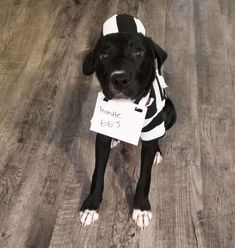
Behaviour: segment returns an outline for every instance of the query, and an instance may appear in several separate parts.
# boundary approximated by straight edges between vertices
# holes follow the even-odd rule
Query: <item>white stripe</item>
[[[115,15],[111,17],[104,22],[103,27],[103,34],[104,36],[110,34],[114,33],[118,33],[119,32],[117,24],[116,17],[118,15]]]
[[[145,29],[141,21],[138,19],[134,17],[134,20],[136,24],[137,28],[137,32],[140,33],[142,33],[145,37],[145,32],[146,34]]]
[[[156,74],[159,80],[160,85],[162,89],[164,89],[168,87],[166,83],[165,84],[165,80],[163,76],[161,75],[159,75],[158,70],[157,68],[156,70]]]
[[[141,135],[141,139],[145,141],[147,141],[155,139],[160,137],[164,135],[165,133],[165,127],[164,120],[162,123],[151,130],[147,132],[142,132]]]
[[[146,106],[149,100],[150,91],[149,93],[148,91],[148,93],[145,97],[141,98],[140,102],[139,100],[138,106],[143,107],[148,107]]]

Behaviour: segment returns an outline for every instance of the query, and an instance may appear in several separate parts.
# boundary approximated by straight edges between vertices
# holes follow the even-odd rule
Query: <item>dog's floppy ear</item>
[[[101,45],[101,43],[102,37],[100,37],[96,43],[95,48],[94,47],[93,51],[89,52],[85,58],[83,64],[83,73],[88,76],[94,73],[95,71],[95,69],[96,57]]]
[[[149,44],[152,50],[154,51],[155,57],[157,59],[158,65],[158,71],[161,76],[161,68],[163,64],[167,57],[167,53],[157,44],[150,38],[147,38]]]
[[[94,73],[95,68],[94,67],[94,53],[93,51],[87,54],[83,63],[83,73],[88,76]]]

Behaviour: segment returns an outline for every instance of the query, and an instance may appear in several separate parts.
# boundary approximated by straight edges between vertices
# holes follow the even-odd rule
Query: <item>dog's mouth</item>
[[[131,99],[131,98],[128,94],[127,89],[120,90],[116,89],[112,86],[110,86],[109,90],[109,94],[111,99],[116,99],[120,100],[123,99],[128,100],[126,99]]]
[[[112,99],[120,99],[118,100],[123,99],[127,99],[125,100],[130,99],[130,97],[126,95],[122,92],[114,94]]]

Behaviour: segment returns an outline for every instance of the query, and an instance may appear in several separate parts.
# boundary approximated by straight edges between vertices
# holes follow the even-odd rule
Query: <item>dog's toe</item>
[[[112,139],[111,144],[111,149],[115,148],[117,145],[118,147],[118,145],[120,142],[120,140]]]
[[[138,209],[134,209],[132,216],[133,219],[139,228],[143,229],[149,225],[152,218],[152,213],[149,209],[149,211],[142,211]]]
[[[157,164],[156,165],[160,164],[163,160],[162,156],[160,152],[157,152],[155,156],[153,164]]]
[[[89,210],[87,209],[83,211],[80,211],[79,216],[80,214],[80,220],[83,226],[85,226],[89,225],[93,223],[97,220],[98,220],[99,216],[98,212],[95,210]]]

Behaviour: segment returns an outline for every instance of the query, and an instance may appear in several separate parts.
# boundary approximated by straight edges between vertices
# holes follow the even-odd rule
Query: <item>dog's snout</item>
[[[122,72],[116,73],[112,73],[111,76],[111,83],[115,89],[120,90],[122,90],[128,86],[130,81],[126,73],[124,71]]]

